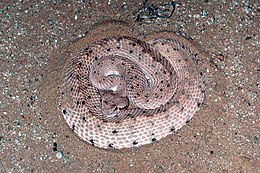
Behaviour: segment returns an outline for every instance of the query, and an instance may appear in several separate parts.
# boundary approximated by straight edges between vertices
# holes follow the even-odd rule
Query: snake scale
[[[94,146],[102,148],[111,148],[116,149],[136,147],[156,141],[170,134],[173,134],[191,119],[202,103],[204,99],[204,87],[202,75],[196,67],[196,54],[192,50],[176,40],[165,38],[159,38],[151,40],[147,42],[128,36],[113,36],[99,40],[90,44],[73,56],[69,58],[69,62],[65,69],[63,82],[61,86],[60,108],[65,119],[69,126],[80,138]]]

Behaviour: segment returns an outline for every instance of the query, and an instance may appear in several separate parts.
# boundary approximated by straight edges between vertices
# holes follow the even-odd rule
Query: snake
[[[117,149],[137,147],[157,141],[175,132],[191,120],[194,114],[198,111],[204,100],[205,85],[204,84],[203,75],[198,68],[196,58],[197,54],[193,52],[193,50],[177,40],[169,38],[157,38],[147,41],[128,36],[110,36],[86,45],[76,53],[68,58],[68,62],[64,69],[64,73],[60,90],[59,108],[66,122],[72,130],[84,141],[96,147],[107,149]]]

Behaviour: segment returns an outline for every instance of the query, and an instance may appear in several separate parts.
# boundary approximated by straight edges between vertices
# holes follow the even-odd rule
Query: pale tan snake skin
[[[113,36],[93,43],[81,50],[75,55],[69,59],[69,62],[65,69],[64,79],[61,87],[60,107],[66,121],[73,130],[78,136],[92,145],[103,148],[112,148],[117,149],[135,147],[151,143],[173,133],[180,128],[191,119],[202,103],[204,98],[204,86],[202,78],[196,66],[196,55],[188,48],[178,41],[164,38],[159,38],[146,42],[127,36]]]

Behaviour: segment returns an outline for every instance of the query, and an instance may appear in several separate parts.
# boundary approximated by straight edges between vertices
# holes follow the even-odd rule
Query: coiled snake
[[[138,39],[126,36],[113,36],[95,42],[82,49],[70,59],[68,64],[65,69],[64,80],[61,89],[60,107],[66,121],[73,130],[82,139],[95,146],[103,148],[113,148],[117,149],[135,147],[150,143],[168,135],[173,133],[191,119],[194,114],[199,108],[204,98],[204,87],[202,77],[196,67],[196,55],[187,47],[175,40],[163,38],[160,38],[145,42]]]

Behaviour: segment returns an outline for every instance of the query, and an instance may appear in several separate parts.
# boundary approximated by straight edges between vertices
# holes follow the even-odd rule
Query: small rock
[[[207,16],[208,14],[209,13],[205,10],[201,10],[200,16],[203,18]]]
[[[216,56],[217,59],[221,61],[224,61],[224,55],[220,54]]]
[[[53,144],[52,151],[57,151],[57,143],[55,141]]]
[[[63,157],[63,154],[60,150],[59,152],[57,152],[56,156],[59,160],[60,159]]]

